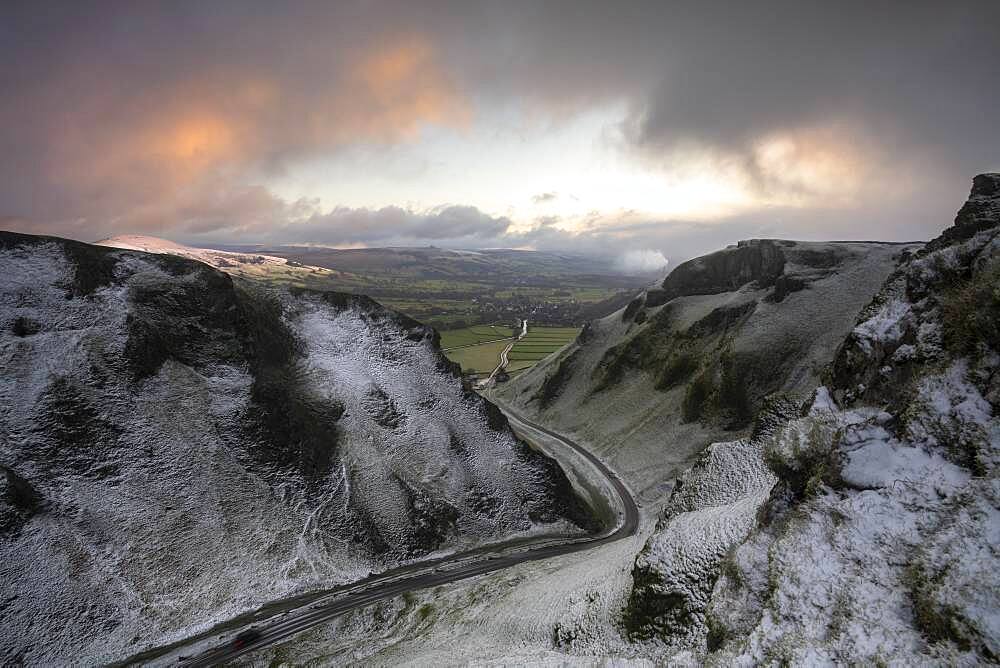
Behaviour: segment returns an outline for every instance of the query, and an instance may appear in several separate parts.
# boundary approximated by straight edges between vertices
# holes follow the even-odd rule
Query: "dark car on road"
[[[243,631],[236,635],[232,642],[233,648],[242,648],[255,641],[261,637],[261,632],[255,628],[251,628]]]

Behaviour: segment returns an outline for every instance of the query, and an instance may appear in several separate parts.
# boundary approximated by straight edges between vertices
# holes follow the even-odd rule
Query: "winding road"
[[[574,456],[603,478],[603,483],[618,497],[606,499],[617,520],[612,526],[597,534],[588,536],[540,536],[512,540],[394,569],[351,584],[278,602],[215,627],[201,634],[170,645],[146,651],[115,665],[133,665],[176,656],[182,666],[199,667],[217,665],[272,645],[348,612],[403,593],[457,581],[500,570],[522,563],[587,550],[632,536],[637,532],[639,525],[639,508],[630,491],[617,475],[594,455],[572,440],[524,418],[509,409],[503,408],[517,435],[558,458],[560,452]],[[236,635],[254,628],[253,635],[241,643],[235,642]],[[212,639],[222,642],[197,654],[185,656],[185,651],[198,652]]]
[[[498,373],[505,370],[509,363],[508,355],[516,343],[522,339],[527,335],[528,327],[528,323],[527,319],[523,319],[521,332],[501,351],[498,365],[486,380],[481,383],[478,389],[487,389],[493,384]]]

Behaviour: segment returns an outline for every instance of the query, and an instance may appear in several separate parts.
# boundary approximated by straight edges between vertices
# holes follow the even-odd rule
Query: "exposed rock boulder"
[[[651,289],[647,291],[645,301],[646,306],[653,308],[666,304],[671,298],[666,290],[662,289]]]
[[[756,301],[752,300],[741,304],[729,306],[729,305],[716,308],[683,331],[682,335],[689,338],[700,338],[709,337],[721,334],[735,327],[754,312],[757,306]]]
[[[777,242],[770,240],[749,240],[740,242],[737,246],[687,261],[674,269],[663,282],[663,294],[656,297],[664,302],[680,296],[716,294],[735,290],[753,281],[760,287],[770,286],[783,272],[786,259],[781,247]]]
[[[622,318],[624,322],[632,321],[643,306],[644,304],[644,298],[641,296],[631,300],[622,313]]]
[[[953,226],[945,230],[939,237],[928,244],[926,252],[938,250],[958,241],[968,239],[981,231],[994,228],[1000,215],[1000,173],[983,173],[974,178],[969,198],[957,214]]]
[[[5,466],[0,466],[0,535],[18,530],[39,510],[42,503],[42,498],[29,482],[24,479],[13,470]]]
[[[765,298],[768,302],[778,303],[782,302],[789,294],[805,289],[807,285],[806,281],[801,278],[792,276],[782,275],[777,278],[774,282],[774,289],[772,293]]]
[[[571,376],[578,359],[580,356],[578,349],[565,357],[560,361],[554,373],[546,378],[539,390],[537,397],[538,402],[541,407],[548,407],[561,393],[565,384]]]
[[[705,613],[719,567],[731,546],[745,538],[754,526],[757,510],[766,500],[775,479],[762,460],[759,441],[742,440],[728,443],[716,443],[705,450],[698,462],[679,479],[666,509],[657,524],[656,530],[636,559],[632,575],[634,584],[624,616],[626,630],[635,639],[663,638],[681,647],[706,638]]]

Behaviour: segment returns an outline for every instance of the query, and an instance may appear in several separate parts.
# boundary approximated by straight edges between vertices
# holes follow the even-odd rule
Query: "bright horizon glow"
[[[314,200],[319,211],[338,207],[376,209],[397,205],[415,212],[429,212],[451,204],[469,204],[492,216],[505,216],[512,221],[511,233],[524,232],[544,221],[555,229],[573,233],[600,228],[607,221],[683,220],[708,223],[742,213],[774,207],[805,207],[821,199],[828,207],[844,202],[859,189],[860,161],[848,133],[841,128],[808,129],[769,136],[757,144],[753,153],[759,175],[772,181],[768,189],[755,182],[738,156],[719,155],[694,148],[678,148],[670,154],[669,164],[658,164],[626,150],[619,129],[627,114],[624,104],[614,104],[555,122],[516,110],[489,114],[481,112],[476,127],[459,129],[426,125],[412,141],[390,145],[360,143],[338,154],[302,161],[266,186],[285,201]]]

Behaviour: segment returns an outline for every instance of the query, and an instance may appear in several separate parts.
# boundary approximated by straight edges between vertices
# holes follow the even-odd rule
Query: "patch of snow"
[[[906,329],[911,311],[910,305],[905,301],[898,299],[891,299],[883,304],[873,316],[857,325],[852,332],[867,352],[870,352],[875,344],[887,347],[898,341]]]
[[[829,390],[826,386],[819,386],[814,393],[813,401],[809,409],[809,415],[819,415],[823,413],[834,413],[839,409]]]
[[[990,585],[1000,565],[1000,508],[995,499],[996,481],[974,478],[969,470],[949,460],[930,428],[910,428],[915,441],[901,440],[887,430],[894,416],[871,408],[832,413],[824,411],[791,423],[777,440],[795,444],[818,428],[837,436],[832,442],[843,457],[839,473],[845,488],[836,491],[828,489],[757,531],[735,551],[733,563],[738,575],[722,575],[713,592],[710,615],[734,637],[716,659],[726,663],[869,663],[875,661],[890,663],[969,662],[973,656],[960,648],[943,644],[930,645],[914,621],[914,597],[954,618],[952,623],[974,643],[984,643],[993,651],[998,643],[1000,590]],[[967,362],[960,359],[940,373],[920,380],[920,398],[910,417],[913,425],[973,425],[995,436],[998,421],[975,389],[966,382]],[[793,445],[783,445],[787,457],[799,454]],[[992,450],[1000,449],[1000,438],[992,436]]]

